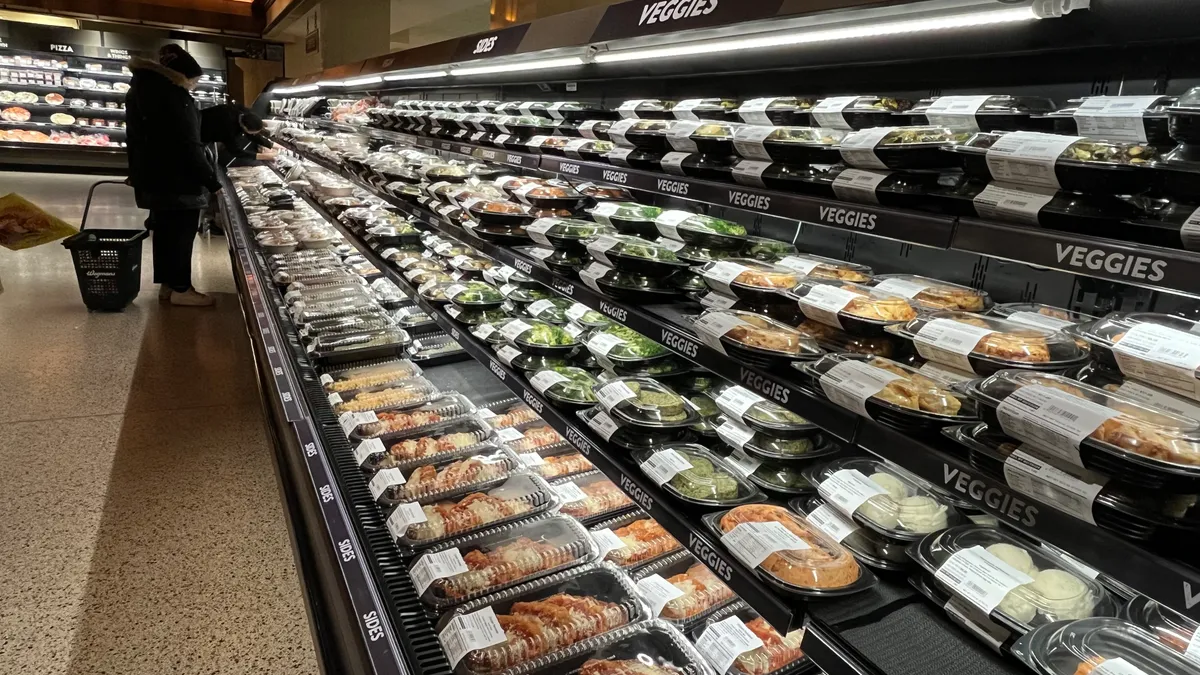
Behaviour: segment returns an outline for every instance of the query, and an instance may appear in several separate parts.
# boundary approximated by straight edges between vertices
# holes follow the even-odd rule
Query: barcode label
[[[740,618],[733,616],[708,626],[695,642],[696,648],[717,673],[725,673],[739,656],[749,651],[763,647],[763,642],[743,622]]]
[[[410,571],[410,576],[419,595],[423,594],[435,580],[447,578],[470,571],[457,547],[445,551],[430,553],[424,555],[416,561]]]
[[[842,514],[827,504],[822,504],[808,514],[807,520],[822,532],[839,543],[855,532],[861,529]]]
[[[697,121],[681,121],[675,123],[666,133],[667,140],[673,149],[686,157],[687,154],[699,152],[695,143],[690,138],[691,134],[702,125]],[[665,163],[663,168],[666,170]]]
[[[486,607],[474,613],[454,617],[438,636],[452,668],[456,666],[468,652],[507,642],[507,638],[492,608]]]
[[[1120,369],[1126,376],[1152,384],[1193,399],[1200,400],[1200,383],[1195,376],[1200,364],[1200,335],[1155,324],[1143,323],[1132,327],[1112,349]]]
[[[750,269],[740,264],[727,261],[719,261],[714,263],[702,272],[702,276],[715,287],[715,289],[727,295],[736,295],[729,286],[738,276]],[[671,238],[678,238],[677,235]]]
[[[778,98],[776,97],[770,97],[766,98],[758,98],[749,100],[742,103],[740,107],[736,111],[743,122],[755,125],[771,125],[772,121],[766,112],[769,108]]]
[[[588,426],[602,436],[604,439],[609,440],[620,428],[604,411],[597,411],[588,421]]]
[[[823,391],[829,400],[862,416],[869,417],[865,402],[886,387],[891,382],[903,378],[896,374],[856,360],[850,360],[836,365],[820,377],[819,382]]]
[[[1145,671],[1139,668],[1120,656],[1102,660],[1093,671],[1093,675],[1148,675]]]
[[[736,129],[734,133],[734,146],[737,154],[746,159],[764,161],[770,163],[771,157],[764,144],[765,139],[777,130],[772,126],[744,126]]]
[[[605,384],[594,391],[595,396],[598,402],[605,410],[610,412],[618,404],[626,400],[633,399],[637,396],[631,388],[623,381],[616,381]]]
[[[989,615],[1014,588],[1034,581],[1031,577],[1016,569],[982,547],[976,546],[955,552],[940,566],[935,574],[935,578],[952,589],[957,595]]]
[[[1058,158],[1069,146],[1083,139],[1077,136],[1064,136],[1031,132],[1011,132],[1000,137],[987,152],[986,161],[992,176],[996,181],[1046,187],[1057,189],[1061,187],[1055,172],[1055,165]]]
[[[727,352],[719,339],[735,327],[749,324],[734,314],[719,312],[710,312],[701,316],[693,325],[698,337],[708,346],[724,354]]]
[[[369,458],[375,455],[381,455],[385,453],[386,449],[382,441],[377,438],[372,438],[364,441],[357,446],[354,450],[355,459],[359,466],[363,466]]]
[[[886,490],[881,486],[856,469],[841,469],[832,474],[818,485],[818,492],[824,499],[848,517],[852,517],[856,510],[864,503],[875,496],[888,494]]]
[[[409,527],[413,525],[427,522],[427,518],[421,505],[415,502],[406,502],[398,505],[394,511],[387,517],[386,526],[392,536],[398,540],[405,538]]]
[[[602,528],[591,531],[591,537],[596,544],[598,549],[597,560],[604,560],[609,552],[627,547],[626,543],[619,538],[610,528]]]
[[[823,324],[842,329],[842,324],[839,315],[852,301],[865,297],[853,291],[834,285],[817,284],[812,286],[806,295],[798,297],[798,303],[803,314],[808,318]]]
[[[1072,395],[1060,390],[1040,385],[1027,385],[1013,392],[998,405],[997,412],[1002,429],[1008,435],[1043,449],[1052,457],[1073,466],[1082,466],[1079,450],[1080,443],[1107,420],[1117,416],[1118,412],[1103,405]]]
[[[684,592],[659,575],[652,574],[637,581],[636,586],[637,592],[640,598],[645,601],[650,608],[650,616],[654,618],[658,617],[667,603],[683,596]]]
[[[1057,466],[1051,458],[1036,447],[1023,445],[1011,454],[1004,462],[1004,474],[1008,485],[1019,492],[1054,506],[1067,513],[1094,525],[1093,506],[1095,500],[1108,478],[1082,468],[1065,465]]]
[[[973,367],[968,357],[984,337],[996,332],[992,329],[959,322],[951,319],[933,319],[920,328],[914,336],[914,344],[919,354],[925,359],[942,363],[957,369],[970,372]]]
[[[982,218],[999,221],[1033,225],[1039,225],[1039,214],[1042,208],[1054,198],[1056,191],[1050,188],[1007,186],[992,182],[973,198],[973,203],[977,214]]]
[[[718,407],[727,415],[736,420],[740,421],[749,409],[765,401],[762,397],[740,386],[731,386],[724,390],[714,401]]]
[[[728,445],[739,450],[744,449],[745,444],[751,441],[755,435],[755,431],[732,420],[727,419],[715,430],[719,438]]]
[[[732,171],[732,176],[735,182],[744,185],[758,187],[766,187],[763,175],[772,164],[771,160],[753,160],[747,159],[739,162],[734,167]]]
[[[843,110],[857,100],[858,96],[845,96],[843,97],[832,97],[821,100],[810,110],[813,120],[818,127],[843,130],[853,130],[843,115]]]
[[[1194,420],[1200,420],[1200,405],[1146,385],[1130,380],[1119,386],[1116,393],[1120,395],[1166,412],[1182,416]]]

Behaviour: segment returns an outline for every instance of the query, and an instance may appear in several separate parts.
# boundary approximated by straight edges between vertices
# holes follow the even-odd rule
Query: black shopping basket
[[[88,192],[79,233],[64,240],[62,245],[71,251],[83,300],[89,310],[122,311],[140,292],[142,241],[150,234],[145,230],[85,228],[95,188],[103,184],[125,184],[125,181],[107,180],[94,183]]]

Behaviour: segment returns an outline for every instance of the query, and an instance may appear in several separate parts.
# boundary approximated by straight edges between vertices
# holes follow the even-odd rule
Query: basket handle
[[[123,180],[105,180],[99,181],[91,185],[89,189],[88,194],[80,224],[80,231],[84,231],[87,218],[96,188],[101,185],[110,184],[131,185],[128,179]]]

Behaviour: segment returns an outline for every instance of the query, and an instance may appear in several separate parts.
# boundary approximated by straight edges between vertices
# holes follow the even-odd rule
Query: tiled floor
[[[205,673],[315,673],[317,669],[256,391],[251,359],[223,238],[197,241],[195,286],[218,294],[215,309],[177,308],[159,304],[150,281],[148,244],[141,295],[124,313],[91,314],[82,305],[69,254],[57,243],[22,252],[0,251],[0,388],[7,394],[0,408],[0,571],[0,673],[147,675]],[[72,222],[78,221],[91,177],[0,173],[0,192],[16,191]],[[98,227],[140,227],[142,218],[125,186],[103,186],[88,222]]]

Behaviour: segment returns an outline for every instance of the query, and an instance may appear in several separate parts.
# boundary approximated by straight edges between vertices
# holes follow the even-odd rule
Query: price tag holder
[[[999,404],[996,411],[1005,434],[1034,445],[1046,451],[1052,457],[1073,466],[1082,466],[1079,450],[1080,443],[1107,420],[1117,416],[1117,411],[1085,399],[1073,396],[1062,391],[1041,385],[1028,385],[1014,391]]]
[[[994,610],[1009,592],[1021,585],[1032,583],[1032,577],[1018,570],[979,545],[953,553],[939,568],[935,574],[935,578],[955,591],[955,594],[987,614]]]

